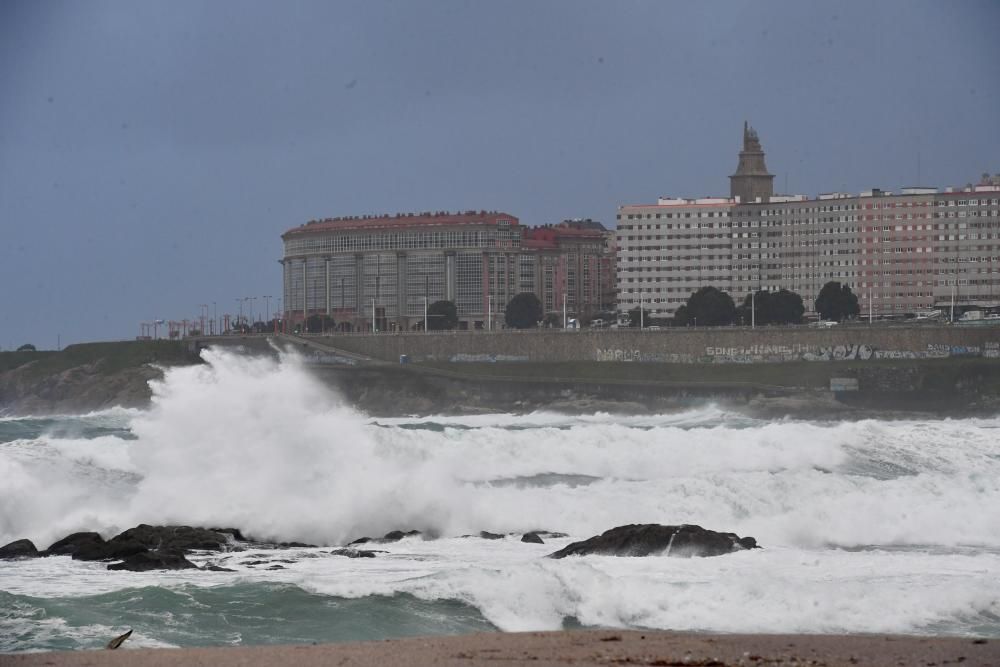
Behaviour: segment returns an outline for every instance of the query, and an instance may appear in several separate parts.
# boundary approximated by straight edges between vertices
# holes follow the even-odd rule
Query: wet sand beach
[[[495,633],[322,645],[171,649],[131,649],[23,654],[0,656],[0,665],[14,667],[52,666],[59,667],[111,667],[117,665],[251,667],[270,665],[341,665],[356,666],[433,665],[593,665],[710,666],[719,667],[761,665],[884,666],[936,666],[993,667],[1000,664],[1000,639],[947,638],[858,635],[722,635],[632,631],[578,631],[523,633]]]

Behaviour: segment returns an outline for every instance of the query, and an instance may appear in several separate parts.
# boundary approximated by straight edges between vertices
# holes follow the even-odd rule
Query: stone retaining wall
[[[793,361],[821,361],[977,357],[1000,358],[1000,326],[973,327],[938,325],[899,326],[855,326],[818,329],[806,327],[785,327],[690,329],[651,331],[624,330],[578,331],[553,330],[485,332],[454,332],[339,335],[316,339],[330,346],[388,361],[398,361],[402,354],[416,362],[560,362],[569,361],[681,363],[755,363]]]

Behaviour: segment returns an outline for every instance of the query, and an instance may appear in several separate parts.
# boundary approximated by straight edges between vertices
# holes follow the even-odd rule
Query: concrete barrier
[[[337,335],[316,338],[322,344],[381,360],[396,362],[404,354],[413,362],[484,363],[591,361],[613,363],[760,363],[794,361],[834,362],[891,359],[929,359],[959,357],[1000,358],[1000,327],[967,327],[943,325],[885,326],[861,326],[856,325],[817,329],[806,327],[783,327],[684,329],[655,331],[621,330],[570,331],[549,330],[485,332],[447,332]]]

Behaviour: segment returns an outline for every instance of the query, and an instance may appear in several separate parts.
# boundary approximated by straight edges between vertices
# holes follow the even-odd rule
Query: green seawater
[[[476,609],[453,600],[424,601],[406,594],[344,598],[313,594],[295,585],[271,583],[240,583],[228,586],[206,587],[193,586],[132,588],[94,596],[39,598],[0,591],[0,651],[100,649],[114,636],[132,628],[131,646],[192,646],[298,644],[375,640],[414,636],[447,635],[496,630]]]

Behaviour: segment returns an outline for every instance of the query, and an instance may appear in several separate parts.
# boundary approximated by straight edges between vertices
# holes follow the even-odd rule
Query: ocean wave
[[[208,350],[204,365],[167,369],[162,380],[153,383],[153,404],[149,410],[115,414],[129,434],[64,437],[50,433],[0,444],[0,542],[29,536],[43,547],[73,530],[98,530],[108,535],[141,522],[236,526],[260,538],[336,545],[362,535],[414,528],[442,535],[543,528],[587,536],[627,522],[692,523],[753,535],[766,544],[812,548],[827,545],[908,544],[1000,546],[1000,444],[994,436],[1000,420],[809,422],[748,420],[713,406],[675,414],[622,417],[604,414],[576,417],[547,413],[375,421],[349,408],[290,356],[279,361]]]

